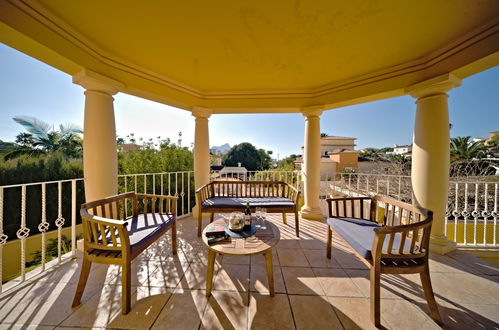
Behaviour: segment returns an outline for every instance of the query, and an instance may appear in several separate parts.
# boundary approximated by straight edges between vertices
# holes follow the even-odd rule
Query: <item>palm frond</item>
[[[59,126],[59,130],[62,138],[69,136],[73,134],[79,134],[83,133],[82,129],[78,126],[73,124],[65,124],[67,125],[60,124]]]
[[[29,133],[33,134],[34,139],[46,139],[48,135],[50,129],[50,125],[34,117],[26,116],[17,116],[13,118],[14,121],[23,126],[24,126]]]

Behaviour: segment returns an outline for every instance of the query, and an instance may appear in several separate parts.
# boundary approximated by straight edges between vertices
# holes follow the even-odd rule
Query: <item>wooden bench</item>
[[[247,202],[249,202],[251,210],[253,213],[256,207],[262,207],[266,208],[268,213],[282,213],[284,223],[286,223],[286,213],[295,213],[295,224],[296,236],[299,237],[298,207],[298,203],[300,192],[294,187],[286,182],[278,181],[213,181],[197,189],[196,194],[197,203],[200,207],[198,214],[198,236],[201,237],[202,225],[202,213],[211,213],[210,223],[212,221],[215,213],[228,213],[236,211],[244,211]]]
[[[380,281],[381,273],[392,274],[400,274],[419,273],[432,318],[440,325],[441,320],[431,284],[428,262],[428,248],[433,215],[432,211],[395,200],[387,197],[377,196],[371,198],[367,197],[339,198],[327,199],[329,209],[327,249],[327,257],[331,259],[332,237],[332,230],[338,233],[350,246],[353,251],[370,269],[370,280],[371,318],[375,326],[380,327]]]
[[[80,212],[82,217],[83,233],[83,259],[81,272],[72,306],[79,305],[90,271],[92,262],[107,264],[122,265],[122,313],[126,314],[130,311],[131,279],[131,261],[167,231],[171,228],[172,240],[172,252],[176,255],[176,213],[177,197],[130,193],[126,193],[82,204]],[[131,210],[130,217],[127,210]]]

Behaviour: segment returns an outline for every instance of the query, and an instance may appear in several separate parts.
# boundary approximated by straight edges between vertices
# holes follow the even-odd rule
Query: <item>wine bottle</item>
[[[244,224],[245,230],[249,230],[251,227],[251,213],[250,206],[249,202],[247,202],[244,214],[245,214],[244,219]]]

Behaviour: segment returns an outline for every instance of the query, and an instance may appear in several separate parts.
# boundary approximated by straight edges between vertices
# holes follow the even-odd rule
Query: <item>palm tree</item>
[[[27,116],[16,116],[13,120],[26,128],[29,133],[20,133],[16,138],[16,142],[18,146],[4,156],[5,159],[12,159],[24,154],[32,155],[53,152],[60,152],[65,156],[75,158],[81,157],[82,151],[82,140],[80,136],[82,130],[73,124],[63,125],[59,125],[59,130],[51,130],[50,125],[36,118]]]
[[[486,156],[486,148],[483,141],[472,141],[470,136],[464,137],[457,137],[451,139],[450,147],[451,161],[469,160],[475,158],[482,158]]]

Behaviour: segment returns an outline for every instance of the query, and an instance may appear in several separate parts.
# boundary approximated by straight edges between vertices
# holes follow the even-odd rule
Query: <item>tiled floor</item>
[[[179,220],[179,254],[173,257],[170,247],[171,237],[167,235],[149,248],[134,263],[132,311],[126,316],[120,314],[121,298],[120,269],[114,266],[94,265],[80,306],[74,309],[70,307],[79,273],[79,259],[69,261],[28,281],[0,296],[0,322],[2,328],[95,328],[115,328],[196,329],[201,328],[250,329],[347,329],[372,328],[369,316],[369,273],[366,267],[349,252],[342,241],[335,237],[332,261],[325,257],[326,228],[324,223],[301,220],[301,239],[295,237],[292,221],[287,225],[282,225],[280,216],[272,216],[271,220],[281,228],[281,239],[274,254],[275,297],[268,296],[265,264],[263,256],[218,258],[217,262],[213,294],[209,299],[204,296],[207,256],[206,249],[196,236],[195,221],[191,218]],[[499,328],[499,268],[458,251],[445,256],[432,255],[430,267],[433,285],[446,328],[479,329]],[[416,329],[439,328],[429,317],[418,275],[392,276],[382,275],[382,323],[384,327],[396,329]]]

